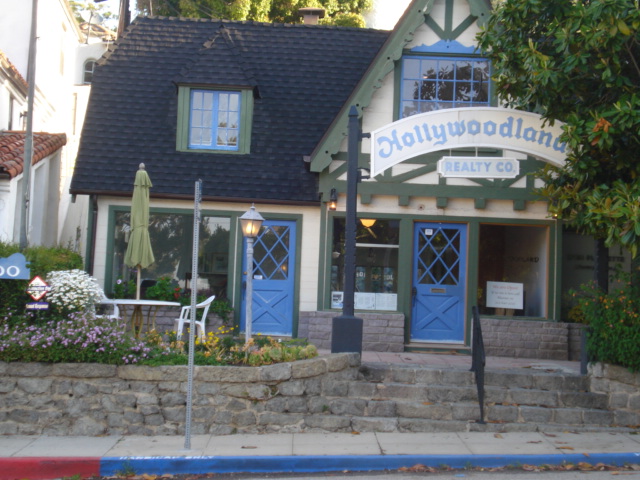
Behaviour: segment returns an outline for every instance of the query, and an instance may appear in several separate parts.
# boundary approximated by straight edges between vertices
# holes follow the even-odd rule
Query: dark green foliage
[[[582,232],[605,240],[608,246],[619,244],[636,256],[640,246],[640,165],[636,158],[640,142],[640,9],[636,0],[608,0],[586,1],[560,0],[506,0],[497,4],[485,30],[478,37],[479,45],[491,60],[497,95],[507,106],[539,113],[550,121],[559,120],[565,123],[564,139],[569,149],[567,162],[562,168],[548,165],[542,175],[546,185],[539,193],[550,202],[550,211]]]
[[[573,293],[577,300],[585,321],[589,327],[587,346],[591,360],[627,367],[632,371],[640,371],[640,286],[626,282],[624,286],[610,294],[605,293],[593,284],[584,285],[579,291]]]

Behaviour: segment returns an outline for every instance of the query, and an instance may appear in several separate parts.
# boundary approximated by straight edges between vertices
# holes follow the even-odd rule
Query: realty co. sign
[[[480,148],[485,147],[516,151],[528,154],[559,166],[563,166],[566,158],[566,144],[561,142],[562,124],[558,121],[552,126],[543,124],[541,116],[532,113],[502,108],[461,108],[440,110],[408,117],[385,126],[371,133],[371,172],[373,177],[403,161],[426,153],[459,148]],[[514,164],[507,164],[487,166],[467,163],[458,165],[459,168],[511,168]],[[455,163],[441,168],[456,169]]]

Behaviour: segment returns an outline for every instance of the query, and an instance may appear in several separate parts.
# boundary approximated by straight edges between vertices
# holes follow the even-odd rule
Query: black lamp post
[[[354,316],[355,269],[356,257],[356,221],[357,199],[358,167],[359,146],[362,135],[359,125],[357,107],[352,106],[349,113],[348,138],[347,182],[344,268],[343,313],[340,317],[333,317],[331,348],[331,353],[348,352],[362,353],[363,320]]]

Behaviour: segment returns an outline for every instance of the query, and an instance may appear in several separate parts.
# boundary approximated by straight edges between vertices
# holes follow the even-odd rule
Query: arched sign
[[[503,108],[471,108],[438,110],[405,118],[385,126],[371,133],[371,176],[379,175],[392,166],[419,155],[444,150],[469,147],[484,147],[510,150],[528,154],[558,166],[563,166],[566,158],[566,144],[560,141],[560,137],[563,131],[561,122],[543,126],[542,116],[533,113]]]

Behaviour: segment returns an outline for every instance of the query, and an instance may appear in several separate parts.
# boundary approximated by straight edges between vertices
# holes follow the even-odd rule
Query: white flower
[[[53,305],[65,310],[74,311],[85,311],[104,298],[104,293],[97,280],[83,271],[77,269],[68,271],[58,271],[50,272],[47,276],[47,282],[50,286],[51,290],[47,295],[47,300]]]

